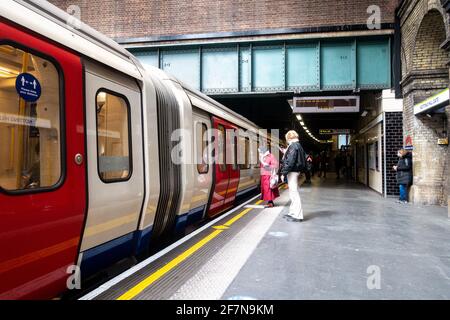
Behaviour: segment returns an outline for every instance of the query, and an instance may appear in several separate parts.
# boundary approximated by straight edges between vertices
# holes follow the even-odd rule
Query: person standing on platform
[[[335,157],[334,162],[336,174],[336,178],[339,179],[340,179],[340,174],[342,166],[342,155],[341,153],[337,153]]]
[[[326,152],[324,151],[322,151],[320,156],[320,160],[319,167],[320,167],[319,172],[319,177],[322,177],[322,173],[323,173],[323,177],[326,178],[328,163],[328,157]]]
[[[311,184],[311,180],[313,168],[313,160],[312,153],[308,153],[306,157],[306,168],[305,175],[306,179],[305,183],[310,184]]]
[[[412,183],[412,157],[411,153],[404,149],[399,149],[398,154],[399,160],[396,166],[392,167],[397,173],[397,182],[399,185],[400,196],[399,201],[400,203],[407,204],[408,202],[408,188]]]
[[[299,135],[294,131],[289,131],[286,135],[286,140],[289,145],[283,162],[283,166],[281,170],[282,179],[283,181],[286,176],[288,180],[289,192],[291,203],[289,210],[289,212],[285,217],[292,222],[299,222],[303,221],[303,210],[299,191],[298,182],[300,173],[305,170],[306,164],[305,153],[299,141]]]
[[[266,207],[270,208],[274,207],[274,200],[280,196],[278,186],[278,162],[275,157],[266,147],[263,146],[258,149],[260,158],[261,182],[261,200],[267,201]]]

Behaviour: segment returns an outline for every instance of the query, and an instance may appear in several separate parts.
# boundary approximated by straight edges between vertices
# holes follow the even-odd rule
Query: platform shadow
[[[304,221],[308,221],[316,219],[329,217],[331,216],[340,213],[337,211],[324,210],[322,211],[310,211],[305,213],[304,216]]]

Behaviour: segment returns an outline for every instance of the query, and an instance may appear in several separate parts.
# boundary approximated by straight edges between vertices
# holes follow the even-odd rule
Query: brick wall
[[[397,151],[403,147],[403,116],[402,112],[386,112],[385,115],[386,154],[385,154],[387,170],[386,171],[386,188],[388,196],[399,196],[399,191],[396,179],[396,172],[392,170],[392,166],[398,162]]]
[[[393,23],[398,0],[324,0],[320,1],[312,0],[250,0],[246,1],[234,0],[211,1],[205,0],[111,0],[96,1],[88,0],[50,0],[50,2],[65,10],[71,5],[76,5],[80,7],[82,21],[92,26],[108,36],[115,38],[129,38],[154,36],[243,31],[271,29],[353,25],[366,23],[369,16],[366,9],[371,5],[378,5],[381,10],[381,23]]]
[[[405,0],[400,8],[399,13],[401,24],[402,48],[402,86],[404,106],[403,137],[412,136],[414,148],[413,155],[413,164],[414,184],[411,189],[410,198],[415,202],[427,204],[447,204],[448,190],[448,183],[447,179],[448,173],[448,147],[438,146],[437,141],[445,127],[447,118],[445,114],[435,114],[431,118],[425,115],[414,116],[413,105],[448,87],[449,83],[449,76],[447,63],[450,55],[440,47],[450,33],[449,19],[448,15],[443,9],[439,0]]]

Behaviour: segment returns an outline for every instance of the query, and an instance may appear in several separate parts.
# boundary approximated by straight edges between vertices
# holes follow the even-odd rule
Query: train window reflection
[[[97,95],[96,99],[97,105],[97,141],[98,165],[99,175],[102,181],[107,182],[115,182],[129,179],[131,173],[129,127],[129,105],[125,98],[109,92],[101,91]]]
[[[58,71],[54,65],[49,61],[33,54],[9,45],[0,45],[0,187],[9,191],[31,190],[51,187],[57,184],[61,177],[60,106],[60,80]],[[16,80],[19,84],[19,89],[16,88]],[[39,86],[41,90],[32,90]]]

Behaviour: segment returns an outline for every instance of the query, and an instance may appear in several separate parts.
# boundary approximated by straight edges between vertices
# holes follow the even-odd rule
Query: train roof
[[[55,6],[47,1],[39,0],[0,0],[0,16],[50,39],[85,56],[105,64],[126,74],[135,78],[142,79],[141,65],[133,55],[113,40],[104,35],[78,20],[74,20],[73,16]]]

